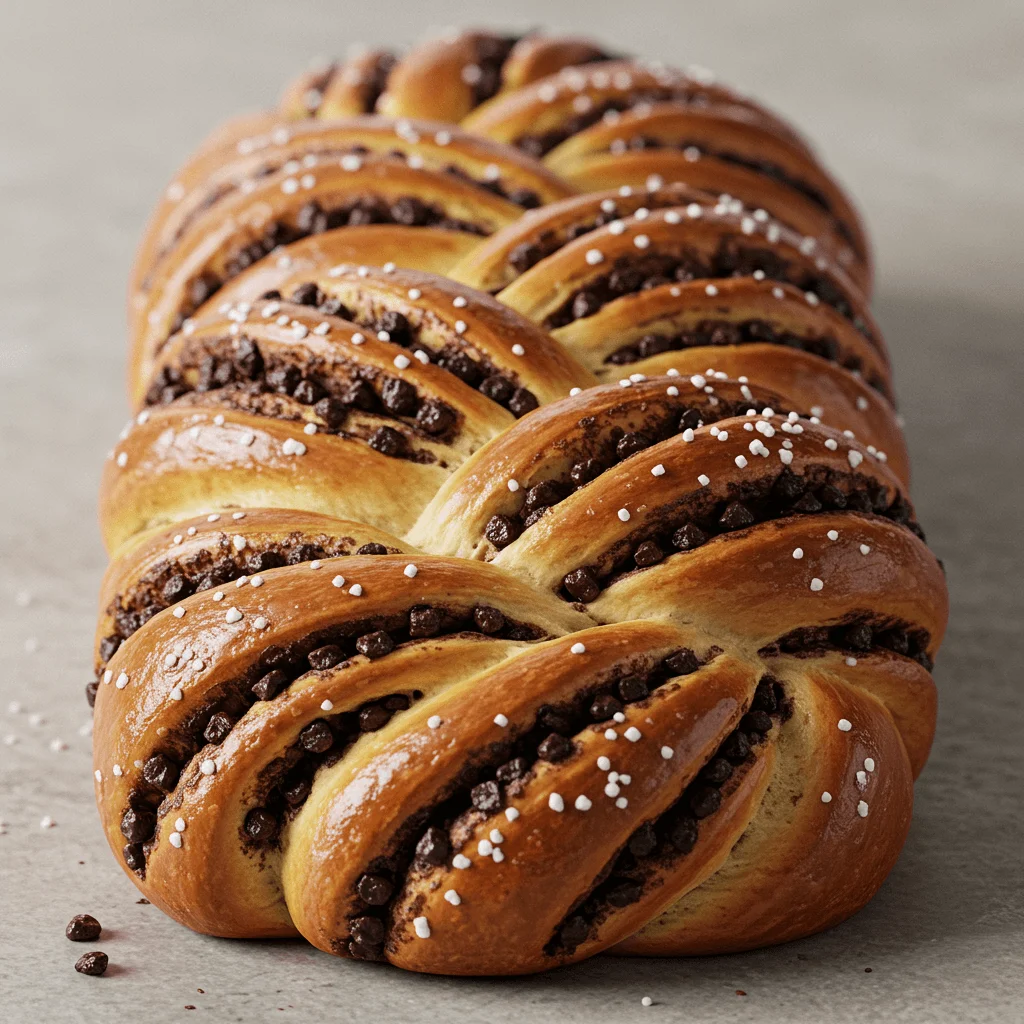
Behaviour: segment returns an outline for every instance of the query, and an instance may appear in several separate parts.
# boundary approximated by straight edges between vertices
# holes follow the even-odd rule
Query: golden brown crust
[[[331,953],[435,973],[477,975],[539,972],[608,950],[635,955],[712,954],[790,940],[833,925],[864,905],[888,873],[908,832],[913,789],[935,733],[936,695],[931,672],[949,613],[943,574],[915,517],[886,347],[868,309],[871,254],[857,212],[802,139],[774,114],[695,69],[684,74],[608,55],[584,39],[461,31],[400,56],[369,49],[298,78],[276,111],[239,119],[212,134],[171,183],[145,234],[130,286],[132,420],[109,455],[101,486],[101,529],[112,559],[101,590],[96,649],[94,756],[97,804],[114,855],[147,898],[190,928],[224,937],[297,936]]]

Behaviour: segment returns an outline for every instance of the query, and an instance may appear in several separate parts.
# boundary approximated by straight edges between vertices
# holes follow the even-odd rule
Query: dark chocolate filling
[[[785,467],[778,473],[770,472],[758,479],[730,484],[728,497],[720,498],[701,488],[666,508],[657,523],[649,523],[612,549],[602,565],[582,566],[565,575],[561,591],[562,598],[586,603],[595,599],[602,590],[627,574],[653,566],[670,555],[694,550],[718,536],[782,518],[840,511],[862,516],[879,516],[904,526],[924,541],[924,533],[913,517],[912,507],[900,493],[890,498],[887,487],[857,473],[845,473],[823,466],[809,466],[802,477]]]
[[[203,394],[215,391],[226,406],[276,419],[304,422],[304,417],[291,405],[273,397],[287,395],[316,412],[319,432],[360,438],[383,455],[418,462],[434,462],[435,454],[414,447],[404,432],[382,425],[366,436],[346,428],[350,413],[362,411],[384,419],[400,420],[404,428],[448,444],[456,437],[459,417],[451,407],[437,399],[425,398],[412,383],[369,366],[353,366],[351,376],[345,376],[308,354],[303,361],[301,352],[286,353],[269,346],[265,356],[256,342],[243,334],[236,339],[227,337],[206,340],[202,350],[183,357],[181,365],[161,367],[146,396],[147,404],[167,404],[190,394]],[[198,378],[192,381],[184,370],[198,369]]]
[[[539,403],[531,391],[516,384],[515,380],[500,370],[485,357],[471,355],[454,339],[437,352],[423,343],[419,327],[397,310],[387,310],[376,317],[368,317],[344,305],[340,300],[324,296],[312,281],[298,286],[291,296],[291,301],[316,308],[322,313],[339,316],[377,334],[384,333],[389,342],[423,353],[427,360],[454,376],[509,411],[518,418],[538,407]]]
[[[98,654],[100,671],[124,642],[156,614],[195,593],[226,585],[242,577],[279,567],[352,554],[364,555],[393,554],[399,551],[376,543],[368,543],[354,550],[354,541],[350,538],[320,537],[313,543],[297,532],[277,543],[263,545],[257,550],[248,545],[242,552],[235,549],[227,533],[221,536],[217,553],[204,548],[182,559],[167,558],[157,563],[125,593],[117,595],[107,611],[113,621],[113,631],[100,642]]]
[[[186,292],[169,333],[176,333],[186,319],[190,316],[226,283],[279,247],[293,243],[316,233],[336,227],[375,224],[396,224],[410,226],[428,226],[485,235],[486,231],[481,226],[451,218],[438,206],[426,203],[415,196],[404,196],[390,202],[372,194],[349,200],[339,206],[325,210],[314,200],[305,204],[290,221],[281,220],[270,223],[261,237],[240,248],[226,260],[222,275],[208,269],[195,276],[187,285]]]
[[[798,349],[818,356],[838,365],[860,377],[892,405],[893,397],[886,381],[880,374],[873,371],[869,377],[863,376],[863,360],[855,354],[843,352],[838,342],[832,336],[804,337],[774,326],[766,320],[752,319],[736,322],[720,319],[708,319],[698,322],[693,328],[670,334],[653,332],[643,336],[636,341],[622,346],[606,357],[605,363],[616,365],[627,365],[667,351],[676,351],[696,347],[765,343]]]
[[[373,659],[384,657],[403,644],[462,633],[473,633],[491,638],[530,641],[546,637],[538,627],[510,620],[492,607],[456,608],[419,605],[404,613],[345,623],[320,629],[285,647],[268,646],[242,676],[219,685],[208,694],[208,699],[171,733],[161,739],[161,747],[146,759],[141,778],[132,789],[120,826],[127,843],[122,853],[128,866],[143,877],[162,801],[177,787],[181,771],[208,745],[221,745],[237,722],[257,700],[273,700],[306,671],[330,669],[360,655]],[[271,842],[278,836],[272,807],[255,808],[247,817],[242,837],[249,847]],[[333,746],[333,726],[325,719],[306,726],[299,741],[307,751],[324,753]],[[385,708],[359,719],[373,722],[386,710],[395,713],[399,708]],[[346,718],[339,716],[339,733]]]
[[[710,101],[707,92],[696,83],[692,82],[674,87],[651,87],[635,91],[625,96],[607,100],[593,105],[586,111],[572,114],[557,128],[541,133],[528,133],[515,140],[514,144],[528,154],[537,158],[541,158],[567,139],[599,122],[611,111],[621,112],[640,105],[675,100],[695,106],[710,106]]]
[[[595,278],[572,295],[544,320],[544,326],[554,329],[593,315],[614,299],[674,282],[684,282],[700,279],[722,279],[751,276],[758,270],[768,279],[792,284],[804,291],[816,294],[819,299],[834,308],[873,344],[878,346],[866,322],[857,314],[847,296],[827,277],[782,257],[773,250],[748,245],[737,236],[722,237],[717,251],[709,260],[699,253],[690,251],[678,253],[658,252],[621,254],[616,260],[612,270]]]
[[[313,200],[300,209],[298,224],[308,226],[307,234],[316,234],[333,228],[356,223],[408,223],[410,217],[414,226],[419,226],[422,213],[417,209],[403,207],[400,214],[407,220],[362,219],[368,216],[377,218],[385,208],[383,202],[376,206],[349,207],[347,217],[343,207],[327,211]],[[524,209],[534,209],[543,204],[541,198],[534,190],[505,181],[500,178],[486,179],[476,178],[458,164],[450,163],[442,167],[431,169],[459,179],[509,201]],[[215,186],[180,223],[169,241],[160,248],[159,257],[164,257],[198,217],[222,198],[236,191],[236,185],[222,183]],[[333,149],[310,151],[320,161],[328,161],[347,154],[372,156],[376,152],[360,143]],[[278,160],[264,164],[252,172],[252,179],[259,180],[279,171],[286,161]],[[247,267],[263,256],[257,255],[265,246],[261,244],[260,249],[249,247],[248,254],[240,257]],[[409,152],[396,148],[385,153],[388,158],[408,162]],[[467,225],[460,230],[482,233],[478,227]],[[148,276],[143,288],[148,288],[150,281]]]
[[[776,724],[787,719],[792,712],[780,683],[770,676],[762,676],[749,709],[677,800],[660,816],[639,826],[599,875],[590,891],[571,908],[545,947],[548,956],[568,956],[588,938],[594,928],[612,913],[640,900],[656,872],[664,870],[692,851],[699,837],[699,822],[715,813],[723,801],[722,789],[738,769],[753,764],[757,748]]]
[[[817,657],[829,651],[837,651],[854,657],[880,651],[892,652],[915,660],[930,672],[935,664],[928,653],[931,638],[926,630],[903,621],[883,618],[870,614],[860,614],[837,624],[802,627],[793,630],[760,650],[759,655],[766,658],[787,655],[799,657]]]
[[[510,727],[508,737],[470,754],[455,783],[430,807],[423,808],[400,826],[392,844],[392,852],[369,863],[355,885],[349,937],[336,940],[336,951],[362,959],[382,959],[395,895],[400,893],[410,877],[422,876],[450,863],[451,857],[465,846],[477,826],[502,811],[509,799],[523,792],[533,777],[533,769],[538,761],[560,762],[577,755],[573,737],[588,728],[605,728],[626,705],[644,702],[653,690],[675,677],[690,674],[720,652],[713,647],[702,660],[690,649],[679,649],[655,664],[640,657],[619,666],[598,682],[584,686],[566,703],[539,706],[532,725],[520,732]]]
[[[484,536],[499,549],[506,547],[550,509],[616,464],[643,450],[674,436],[680,431],[705,425],[730,417],[745,416],[763,407],[755,399],[734,401],[711,395],[704,404],[692,406],[682,399],[664,404],[660,411],[648,410],[648,418],[640,429],[628,432],[616,426],[596,440],[593,435],[597,417],[589,417],[582,423],[591,435],[568,451],[564,445],[557,451],[561,459],[572,460],[569,470],[561,475],[538,482],[522,493],[522,504],[513,515],[497,514],[490,519],[484,529]]]
[[[613,144],[609,152],[677,149],[682,150],[696,150],[704,155],[760,173],[773,180],[800,193],[829,215],[835,223],[837,230],[848,244],[858,250],[854,234],[850,227],[837,216],[830,200],[826,194],[814,185],[792,174],[779,164],[727,151],[712,150],[691,141],[669,143],[650,136],[636,135],[627,140],[617,140],[621,146],[621,150]]]

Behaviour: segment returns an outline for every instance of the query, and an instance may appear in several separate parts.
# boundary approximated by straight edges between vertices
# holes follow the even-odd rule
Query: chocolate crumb
[[[99,951],[85,953],[75,964],[75,970],[82,974],[93,976],[102,976],[107,969],[109,961],[107,954]]]
[[[66,927],[65,933],[68,939],[76,942],[95,941],[101,935],[101,925],[95,918],[87,914],[80,914],[74,916]]]

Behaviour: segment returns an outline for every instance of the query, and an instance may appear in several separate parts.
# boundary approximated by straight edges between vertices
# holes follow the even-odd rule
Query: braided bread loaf
[[[395,56],[371,51],[296,81],[277,110],[222,127],[174,178],[146,231],[130,285],[130,392],[135,414],[103,470],[100,519],[112,560],[102,587],[93,684],[96,796],[116,857],[148,899],[191,928],[219,936],[303,936],[323,950],[434,973],[473,974],[535,972],[605,951],[654,955],[733,951],[804,936],[840,921],[868,901],[894,863],[909,828],[913,783],[928,754],[936,713],[931,668],[948,612],[943,575],[915,520],[885,346],[867,308],[871,259],[857,213],[797,134],[770,112],[708,78],[613,58],[585,40],[464,33]]]

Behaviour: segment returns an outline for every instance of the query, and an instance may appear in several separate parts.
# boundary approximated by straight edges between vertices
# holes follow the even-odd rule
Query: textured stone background
[[[942,698],[937,746],[919,787],[914,827],[898,867],[871,905],[855,919],[821,937],[728,959],[641,962],[604,957],[555,974],[512,981],[423,978],[333,959],[299,943],[247,944],[196,937],[145,905],[110,858],[93,812],[85,702],[96,587],[104,564],[93,511],[99,466],[124,417],[122,285],[143,218],[176,165],[217,120],[239,109],[272,102],[282,81],[314,55],[340,52],[355,39],[406,44],[436,22],[501,23],[507,9],[456,1],[435,12],[406,0],[354,5],[300,0],[240,3],[14,0],[4,5],[0,36],[0,445],[0,738],[0,814],[0,1018],[12,1021],[178,1021],[191,1003],[205,1020],[589,1021],[649,1020],[823,1022],[1020,1020],[1024,1003],[1024,928],[1021,735],[1022,569],[1021,419],[1024,186],[1024,21],[1018,0],[972,2],[767,0],[708,3],[524,0],[509,25],[586,29],[618,46],[672,62],[706,64],[797,120],[864,205],[880,255],[877,310],[893,351],[915,469],[914,495],[932,544],[947,565],[953,602],[950,629],[936,672]],[[102,981],[77,976],[62,926],[82,910],[99,916],[113,966]]]

